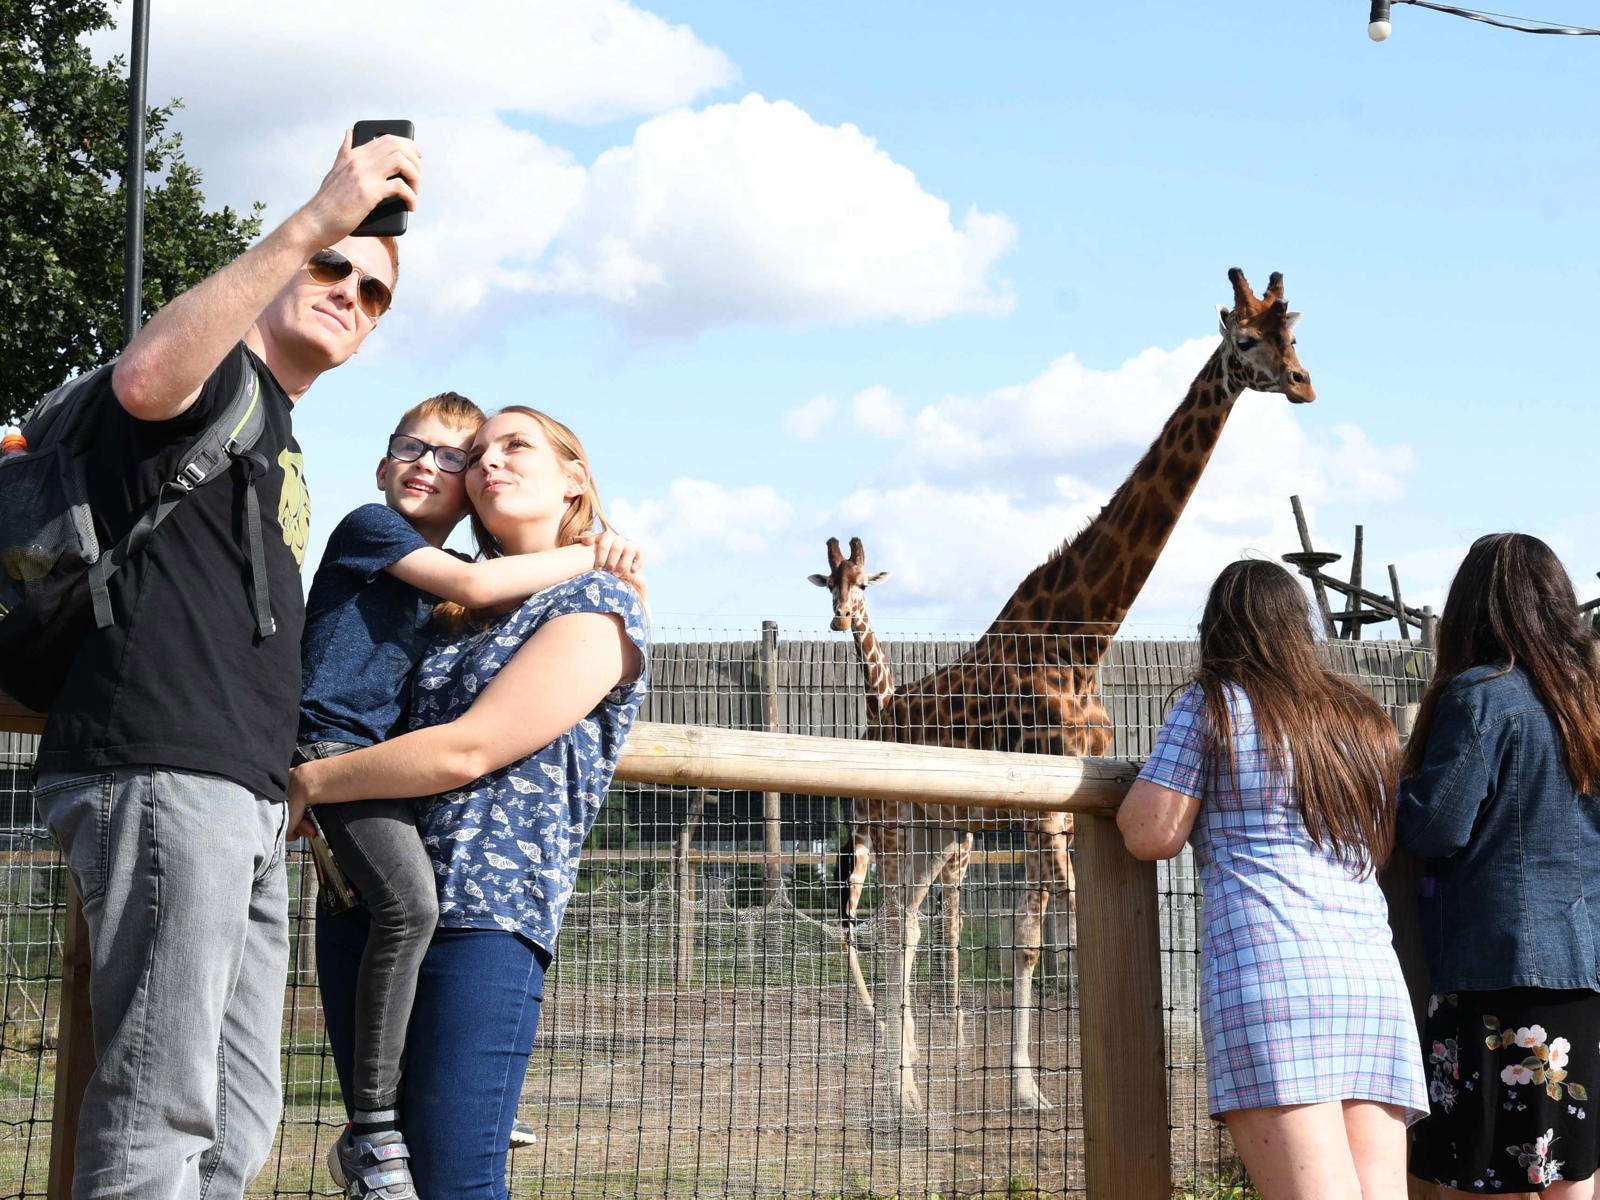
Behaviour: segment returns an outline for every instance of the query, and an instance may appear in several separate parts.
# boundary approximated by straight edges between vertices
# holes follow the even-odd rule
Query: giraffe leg
[[[911,983],[916,947],[920,939],[918,911],[921,906],[908,903],[894,904],[893,923],[885,927],[888,953],[887,975],[889,988],[886,1004],[889,1060],[887,1065],[890,1085],[902,1114],[921,1112],[921,1099],[914,1075],[916,1055],[916,1032],[911,993]]]
[[[1027,855],[1027,883],[1014,915],[1012,1041],[1011,1061],[1015,1105],[1027,1109],[1049,1109],[1054,1106],[1039,1090],[1030,1052],[1033,997],[1033,974],[1039,962],[1043,919],[1048,909],[1050,894],[1041,842],[1047,840],[1034,831],[1028,834],[1030,845]]]
[[[863,974],[857,944],[858,916],[860,902],[870,864],[872,851],[871,840],[865,827],[858,826],[853,830],[848,877],[841,898],[840,913],[848,970],[861,1008],[869,1017],[876,1011],[873,998]]]
[[[886,897],[893,889],[891,923],[886,925],[889,957],[887,1010],[888,1016],[889,1079],[903,1116],[922,1111],[922,1102],[913,1072],[917,1057],[912,991],[915,953],[920,937],[919,916],[934,879],[938,877],[955,845],[941,846],[936,832],[916,827],[908,833],[906,853],[885,857],[879,862]]]
[[[961,903],[961,885],[969,865],[974,835],[968,833],[959,840],[939,876],[940,904],[938,915],[938,957],[930,961],[930,975],[934,964],[939,966],[940,999],[944,1008],[952,1013],[955,1029],[955,1043],[958,1051],[966,1045],[965,1015],[961,1004],[959,951],[962,928]]]
[[[1058,975],[1071,986],[1071,954],[1076,945],[1075,879],[1070,852],[1073,834],[1072,817],[1067,814],[1063,831],[1054,839],[1051,858],[1052,878],[1052,913],[1053,943],[1056,949]]]

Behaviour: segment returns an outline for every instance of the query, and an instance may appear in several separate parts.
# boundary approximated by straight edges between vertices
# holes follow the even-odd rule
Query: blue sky
[[[1212,347],[1230,265],[1261,286],[1280,269],[1319,401],[1292,409],[1277,397],[1246,394],[1125,630],[1172,637],[1193,628],[1208,580],[1233,556],[1295,549],[1289,494],[1302,495],[1318,544],[1348,553],[1354,525],[1364,524],[1368,583],[1395,562],[1409,603],[1438,602],[1468,541],[1491,529],[1527,529],[1557,546],[1585,600],[1600,593],[1591,357],[1600,263],[1592,218],[1600,168],[1595,94],[1600,38],[1529,37],[1398,4],[1390,41],[1371,44],[1359,1],[949,4],[513,2],[227,5],[168,0],[152,5],[150,99],[183,98],[178,125],[213,203],[267,200],[273,225],[315,189],[345,127],[361,117],[411,117],[426,159],[422,204],[406,237],[397,306],[357,361],[318,382],[295,414],[314,503],[312,555],[348,508],[376,497],[371,473],[395,416],[418,398],[452,387],[485,405],[532,402],[570,423],[585,440],[614,520],[649,550],[652,605],[662,631],[819,627],[827,598],[809,584],[829,535],[863,537],[872,567],[893,573],[870,597],[876,623],[897,635],[981,629],[1028,570],[1093,515],[1150,443]],[[1600,25],[1600,4],[1529,0],[1528,16]],[[125,47],[120,30],[95,40],[102,55]]]

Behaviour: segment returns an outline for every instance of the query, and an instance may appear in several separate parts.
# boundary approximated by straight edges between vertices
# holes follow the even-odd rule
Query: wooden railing
[[[1130,856],[1115,825],[1115,812],[1140,767],[1136,760],[1026,755],[643,723],[633,731],[619,762],[617,779],[642,783],[783,792],[1075,814],[1080,1054],[1083,1066],[1085,1179],[1089,1200],[1168,1200],[1173,1195],[1159,952],[1158,898],[1155,866]],[[1408,855],[1396,854],[1382,877],[1397,946],[1419,1021],[1428,995],[1416,903],[1417,865]],[[1437,1188],[1409,1177],[1408,1200],[1435,1200]]]
[[[0,732],[10,732],[28,734],[42,733],[45,719],[44,715],[26,707],[0,689]]]
[[[704,788],[849,797],[1032,811],[1066,811],[1076,815],[1079,1029],[1084,1095],[1085,1183],[1090,1200],[1171,1200],[1172,1182],[1155,865],[1128,855],[1115,824],[1115,812],[1138,770],[1136,760],[1058,757],[924,747],[785,734],[641,723],[634,730],[619,761],[617,780]],[[69,929],[50,1198],[70,1193],[70,1136],[76,1126],[76,1100],[92,1066],[88,1030],[86,948]],[[1410,979],[1423,979],[1408,864],[1400,861],[1384,880],[1396,919],[1396,943]],[[1412,1181],[1412,1200],[1434,1196],[1434,1188]]]

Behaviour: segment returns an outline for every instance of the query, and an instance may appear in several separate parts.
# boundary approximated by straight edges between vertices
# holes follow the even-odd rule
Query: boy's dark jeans
[[[399,1101],[402,1057],[416,990],[417,973],[439,917],[433,869],[417,829],[410,800],[371,800],[318,806],[314,811],[336,860],[370,913],[371,927],[357,976],[353,1095],[345,1097],[347,1108],[375,1112],[394,1108]],[[295,763],[340,755],[359,747],[337,742],[310,742],[296,748]]]

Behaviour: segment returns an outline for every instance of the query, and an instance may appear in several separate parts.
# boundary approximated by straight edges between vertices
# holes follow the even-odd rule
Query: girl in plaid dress
[[[1416,1130],[1412,1173],[1440,1183],[1443,1197],[1534,1192],[1571,1200],[1592,1199],[1600,1156],[1600,1053],[1600,678],[1594,635],[1581,618],[1568,574],[1548,545],[1526,534],[1500,533],[1475,541],[1454,577],[1441,618],[1436,663],[1403,764],[1398,816],[1400,843],[1424,859],[1421,899],[1423,941],[1432,983],[1424,1039],[1432,1112]]]
[[[1266,560],[1244,560],[1226,567],[1211,588],[1200,627],[1200,659],[1193,682],[1180,694],[1117,818],[1130,851],[1141,859],[1170,858],[1191,844],[1205,894],[1201,1008],[1210,1113],[1226,1124],[1263,1200],[1307,1197],[1376,1200],[1405,1195],[1406,1126],[1424,1114],[1427,1102],[1415,1023],[1375,874],[1393,844],[1394,790],[1400,749],[1393,725],[1376,702],[1319,663],[1305,595],[1290,573]]]

